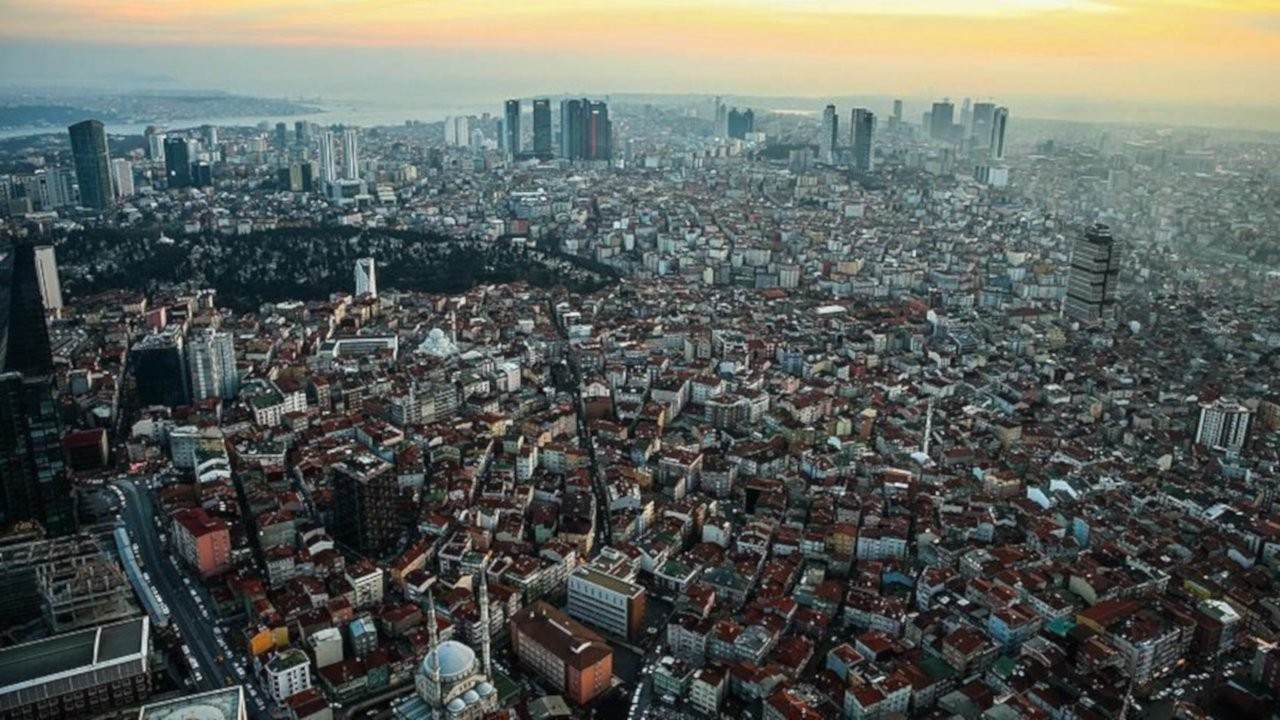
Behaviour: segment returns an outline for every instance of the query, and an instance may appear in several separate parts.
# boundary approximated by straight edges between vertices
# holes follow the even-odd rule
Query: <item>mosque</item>
[[[476,720],[498,708],[498,694],[492,678],[488,632],[482,634],[482,659],[478,659],[474,650],[464,643],[452,640],[438,642],[434,596],[428,596],[428,621],[431,646],[415,673],[416,694],[397,704],[393,709],[395,720]],[[482,569],[480,573],[480,594],[482,627],[489,628],[486,572]]]

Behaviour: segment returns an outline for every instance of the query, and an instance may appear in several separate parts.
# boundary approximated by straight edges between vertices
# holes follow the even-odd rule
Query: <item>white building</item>
[[[352,128],[346,128],[343,133],[343,178],[350,180],[359,180],[358,157],[358,134],[356,129]]]
[[[335,628],[324,628],[313,633],[309,636],[309,641],[313,649],[317,668],[322,668],[343,661],[344,657],[343,639],[340,631]]]
[[[233,340],[229,332],[205,329],[192,334],[187,349],[193,400],[215,397],[233,399],[239,393],[239,377],[236,365]]]
[[[567,614],[583,622],[620,638],[636,640],[644,627],[645,605],[645,592],[644,588],[587,566],[579,566],[569,576]]]
[[[113,187],[118,198],[128,198],[135,194],[132,164],[129,160],[118,158],[111,160],[111,174]]]
[[[370,257],[356,259],[354,272],[355,278],[355,293],[357,297],[366,294],[377,297],[376,264],[375,258]]]
[[[383,602],[383,570],[372,563],[360,563],[346,568],[346,578],[354,590],[355,599],[352,605],[357,608],[362,608],[379,605]]]
[[[320,179],[325,183],[331,183],[338,179],[336,167],[336,162],[334,154],[334,137],[332,132],[327,131],[322,134],[320,142]]]
[[[265,668],[268,692],[277,704],[282,704],[288,698],[298,693],[311,688],[310,661],[303,651],[291,648],[278,654],[267,663]]]
[[[63,307],[63,301],[58,272],[55,251],[53,246],[42,246],[34,248],[37,275],[43,302],[45,309],[56,311]]]
[[[1202,404],[1196,437],[1196,442],[1207,447],[1224,449],[1231,452],[1239,452],[1246,444],[1252,413],[1250,409],[1239,403],[1225,398],[1221,398],[1213,402]]]

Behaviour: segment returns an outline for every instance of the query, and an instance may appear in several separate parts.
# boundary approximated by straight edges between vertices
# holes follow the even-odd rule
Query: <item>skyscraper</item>
[[[966,133],[971,129],[971,122],[972,114],[971,99],[967,97],[963,99],[960,115],[960,125]]]
[[[343,179],[354,180],[359,180],[358,139],[358,131],[354,128],[346,128],[343,132]]]
[[[134,187],[132,163],[128,160],[122,158],[118,158],[111,161],[112,180],[116,195],[121,198],[131,197],[134,193]]]
[[[364,257],[356,260],[354,271],[355,283],[355,295],[360,296],[366,294],[377,297],[376,262],[373,257]]]
[[[736,107],[730,110],[727,119],[727,137],[738,139],[745,139],[747,134],[754,132],[754,112],[750,109],[739,112]]]
[[[174,407],[186,405],[191,400],[183,336],[172,327],[163,332],[146,335],[134,344],[130,352],[130,358],[137,396],[142,407],[156,405]]]
[[[333,515],[331,532],[335,540],[368,555],[378,555],[393,547],[402,531],[399,509],[400,493],[394,466],[371,454],[356,454],[332,466]]]
[[[192,186],[192,159],[189,145],[185,137],[173,137],[164,139],[164,158],[168,188],[185,188]]]
[[[63,305],[63,301],[58,272],[54,247],[50,245],[34,248],[37,275],[43,304],[45,309],[55,311],[60,310]]]
[[[901,123],[903,118],[903,101],[899,99],[895,99],[893,102],[893,106],[892,117],[899,123]]]
[[[952,126],[954,122],[954,106],[948,99],[941,102],[933,102],[930,118],[930,137],[937,140],[950,141],[952,137]]]
[[[978,102],[973,105],[971,134],[976,147],[988,147],[990,142],[991,128],[996,106],[990,102]]]
[[[1083,235],[1074,242],[1071,254],[1067,293],[1064,305],[1064,313],[1071,318],[1084,322],[1091,323],[1114,317],[1119,269],[1119,253],[1108,225],[1095,224],[1086,228]]]
[[[288,148],[288,125],[284,122],[278,122],[275,127],[275,145],[278,150],[284,150]]]
[[[207,328],[193,333],[187,346],[188,363],[193,401],[216,397],[229,400],[235,398],[239,389],[239,374],[236,366],[233,339],[229,332]]]
[[[322,132],[320,143],[320,151],[319,156],[321,180],[326,184],[334,182],[338,179],[337,172],[337,167],[334,154],[334,137],[333,133],[329,131]]]
[[[9,253],[0,256],[0,528],[6,528],[19,521],[38,520],[50,535],[67,534],[75,529],[74,511],[61,441],[62,427],[52,385],[53,363],[40,286],[35,249],[28,241],[20,240]]]
[[[309,146],[311,142],[311,125],[308,121],[299,120],[295,122],[295,142],[299,145],[305,147]]]
[[[147,142],[147,157],[152,160],[158,162],[165,162],[164,146],[167,135],[153,126],[148,126],[144,134]]]
[[[585,123],[583,115],[583,105],[586,101],[571,99],[561,100],[560,115],[560,156],[565,159],[573,160],[583,157],[585,145]]]
[[[534,99],[533,104],[533,150],[536,156],[542,159],[550,158],[552,154],[552,126],[550,102],[548,99]]]
[[[827,105],[824,111],[819,144],[819,158],[822,163],[833,164],[838,135],[838,117],[835,105]]]
[[[206,150],[213,150],[218,144],[218,127],[207,123],[201,127],[201,138]]]
[[[991,159],[997,161],[1003,159],[1005,147],[1005,136],[1008,117],[1008,110],[1005,106],[994,109],[991,126],[990,145],[990,153]]]
[[[564,100],[561,104],[561,157],[572,160],[610,160],[612,156],[612,126],[608,113],[607,103],[583,100]]]
[[[503,125],[503,148],[510,159],[518,156],[521,150],[521,130],[520,125],[521,103],[519,99],[510,99],[505,102]]]
[[[104,126],[99,120],[86,120],[68,127],[71,144],[72,156],[80,192],[80,199],[83,206],[98,209],[107,209],[113,204],[113,195],[110,170],[110,161]]]
[[[854,165],[858,172],[867,173],[873,169],[873,160],[875,117],[871,111],[865,108],[854,108],[852,116],[852,125]]]
[[[465,147],[469,145],[471,141],[470,120],[469,116],[460,116],[453,118],[455,130],[455,145],[461,147]]]
[[[612,126],[608,114],[607,104],[603,102],[590,102],[589,107],[589,115],[587,125],[587,158],[591,160],[609,160],[612,156]]]
[[[729,129],[728,108],[722,101],[721,96],[715,97],[715,124],[714,128],[715,136],[719,138],[725,138],[729,137]]]

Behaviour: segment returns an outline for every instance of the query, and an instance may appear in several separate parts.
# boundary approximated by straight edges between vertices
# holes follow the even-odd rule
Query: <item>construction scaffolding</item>
[[[114,554],[105,552],[97,538],[86,533],[71,536],[0,546],[0,586],[5,589],[0,595],[0,626],[6,627],[25,623],[42,616],[51,633],[63,633],[134,615],[138,612],[131,600],[132,591]]]

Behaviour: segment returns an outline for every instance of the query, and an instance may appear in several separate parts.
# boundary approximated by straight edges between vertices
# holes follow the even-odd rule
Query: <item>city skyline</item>
[[[331,97],[376,91],[464,94],[484,82],[486,95],[526,96],[540,86],[592,92],[608,91],[828,96],[849,91],[851,69],[871,64],[875,73],[858,73],[856,88],[865,94],[930,95],[955,87],[973,96],[1000,95],[1084,96],[1139,102],[1203,102],[1273,106],[1280,102],[1268,71],[1280,53],[1280,14],[1258,1],[1152,0],[968,0],[962,3],[925,0],[888,4],[863,0],[807,0],[780,8],[756,0],[703,2],[690,6],[653,0],[628,0],[601,10],[562,0],[524,4],[439,2],[431,5],[352,3],[333,13],[322,3],[298,0],[261,5],[234,1],[215,5],[128,0],[36,2],[18,0],[7,11],[4,83],[71,83],[111,77],[263,93],[322,93]],[[88,18],[111,43],[82,43],[81,23]],[[406,59],[436,61],[430,78],[407,70]],[[196,50],[181,57],[169,51],[177,44]]]

